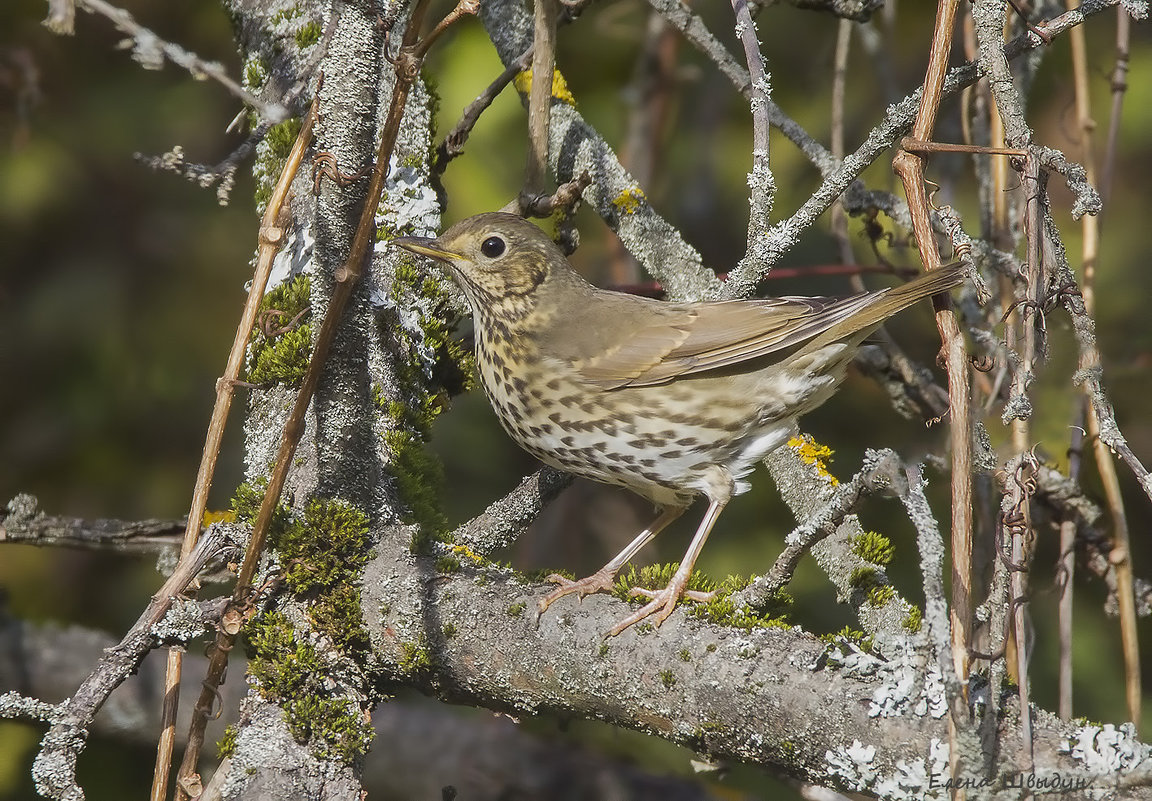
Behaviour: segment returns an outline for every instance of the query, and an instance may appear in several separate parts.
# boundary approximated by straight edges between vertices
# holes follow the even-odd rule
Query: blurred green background
[[[213,396],[238,317],[256,238],[251,182],[242,172],[230,206],[174,175],[152,173],[132,160],[134,151],[155,156],[181,144],[191,161],[217,163],[240,141],[223,130],[240,108],[223,90],[171,68],[146,73],[115,47],[120,38],[107,21],[79,13],[75,38],[56,38],[39,24],[47,9],[40,0],[10,0],[0,6],[0,376],[0,498],[31,491],[49,513],[91,517],[179,517],[186,511]],[[733,266],[744,250],[751,129],[746,104],[704,60],[675,37],[675,85],[647,195],[719,270]],[[1099,336],[1117,417],[1135,452],[1152,462],[1152,422],[1146,412],[1152,337],[1145,309],[1152,277],[1145,267],[1148,165],[1152,163],[1152,81],[1148,30],[1136,26],[1114,192],[1106,211],[1099,281]],[[159,582],[148,560],[3,545],[0,549],[0,583],[10,614],[31,620],[72,622],[122,634]],[[630,0],[593,6],[561,33],[558,61],[582,112],[616,148],[625,141],[630,94],[621,82],[635,67],[649,6]],[[515,485],[534,465],[501,433],[481,395],[462,396],[436,425],[434,446],[445,462],[451,522],[465,521]],[[649,512],[628,495],[578,483],[509,555],[518,566],[594,570]],[[759,20],[776,102],[826,143],[835,19],[775,6]],[[445,223],[504,205],[519,189],[525,157],[525,113],[510,89],[486,112],[462,156],[447,169]],[[909,460],[939,448],[943,431],[898,418],[874,384],[853,376],[847,390],[807,420],[806,429],[836,450],[832,471],[846,477],[858,467],[864,449],[897,443]],[[904,4],[890,33],[889,66],[853,45],[847,97],[847,141],[852,149],[888,103],[910,92],[923,77],[932,4]],[[1118,625],[1100,612],[1103,588],[1089,581],[1078,592],[1075,713],[1117,723],[1125,718]],[[794,522],[761,472],[754,490],[727,510],[698,566],[713,575],[766,569]],[[426,66],[439,91],[441,133],[501,69],[479,23],[466,20],[437,45]],[[154,4],[135,1],[124,6],[161,35],[239,72],[227,14],[213,1]],[[1054,353],[1037,386],[1036,434],[1050,460],[1065,467],[1074,359],[1063,315],[1049,318]],[[1039,141],[1077,154],[1068,44],[1059,39],[1043,63],[1029,113]],[[1031,605],[1037,632],[1033,671],[1037,704],[1055,708],[1054,533],[1041,530]],[[81,775],[93,800],[146,793],[153,753],[95,739],[81,762]],[[814,567],[806,561],[792,586],[798,621],[815,632],[835,630],[853,620]],[[41,729],[0,721],[0,800],[31,797],[28,767]],[[888,533],[897,544],[894,579],[910,600],[921,601],[912,532],[892,504],[876,500],[863,509],[865,525]],[[787,141],[773,133],[772,166],[779,189],[773,219],[790,214],[817,184],[818,175]],[[687,774],[686,751],[589,724],[572,726],[565,736],[590,738],[661,769]],[[583,244],[572,260],[592,279],[604,283],[628,277],[610,233],[585,210],[579,217]],[[1088,26],[1094,108],[1101,132],[1108,126],[1108,78],[1113,52],[1113,15],[1101,14]],[[976,233],[969,162],[959,156],[934,159],[928,175],[945,186],[937,200],[958,206]],[[1140,576],[1150,574],[1149,503],[1121,468]],[[916,309],[890,329],[922,363],[932,363],[934,331],[928,313]],[[239,417],[234,417],[211,506],[223,506],[241,475]],[[806,235],[788,260],[791,266],[839,262],[826,222]],[[770,282],[773,294],[846,293],[845,279],[811,278]],[[678,559],[699,516],[692,512],[646,556],[664,561]],[[1050,186],[1071,254],[1079,253],[1079,229],[1066,215],[1067,193],[1057,179]],[[732,786],[760,796],[775,792],[759,771],[737,771]],[[938,136],[957,142],[957,102],[944,108]],[[731,30],[725,4],[702,9],[714,32]],[[894,186],[887,158],[866,174],[872,187]],[[859,260],[876,263],[857,220],[850,224]],[[938,511],[946,509],[946,477],[930,473]],[[1090,466],[1083,483],[1098,498],[1098,482]],[[997,442],[1005,438],[995,416],[988,423]],[[1145,655],[1146,686],[1152,687],[1152,659]]]

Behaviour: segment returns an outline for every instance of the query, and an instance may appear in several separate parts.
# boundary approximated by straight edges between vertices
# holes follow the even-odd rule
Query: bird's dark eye
[[[500,256],[505,252],[506,246],[505,242],[501,237],[495,236],[491,236],[484,240],[480,248],[483,255],[490,258],[495,258]]]

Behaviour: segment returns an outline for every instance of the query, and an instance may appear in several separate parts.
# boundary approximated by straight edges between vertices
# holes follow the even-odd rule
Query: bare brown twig
[[[314,100],[302,123],[300,131],[270,198],[259,228],[259,252],[248,295],[222,377],[216,383],[216,398],[197,477],[181,552],[186,555],[194,548],[212,484],[224,431],[250,338],[275,256],[284,240],[285,233],[281,216],[293,181],[311,141],[317,106]],[[172,648],[168,655],[165,699],[151,797],[152,801],[161,801],[166,795],[175,731],[175,725],[181,677],[181,651]]]
[[[402,38],[402,45],[394,63],[396,78],[387,115],[381,129],[375,162],[359,220],[346,261],[334,274],[335,285],[326,313],[317,333],[312,356],[288,418],[244,559],[239,571],[232,602],[239,607],[246,607],[269,527],[290,469],[297,445],[304,432],[305,416],[316,390],[345,308],[357,283],[376,230],[375,213],[381,197],[408,96],[417,77],[427,42],[421,43],[419,32],[428,3],[421,0],[415,5]],[[217,639],[202,692],[196,706],[178,781],[178,793],[183,797],[198,784],[196,770],[206,721],[212,707],[216,687],[221,683],[227,663],[227,653],[234,641],[235,633],[220,632]],[[446,19],[453,21],[476,8],[474,0],[462,0]],[[430,35],[433,40],[445,29],[443,21]]]
[[[943,344],[943,355],[947,369],[949,387],[952,460],[952,634],[951,649],[957,675],[963,683],[968,675],[967,649],[970,640],[972,584],[971,574],[972,526],[971,451],[968,364],[963,337],[950,310],[937,312],[937,324]],[[943,87],[957,4],[954,0],[946,0],[939,5],[928,68],[918,113],[912,131],[912,139],[926,141],[931,137]],[[942,262],[930,222],[928,200],[923,175],[923,163],[920,157],[903,150],[894,158],[893,166],[904,185],[920,255],[926,270],[940,269]]]
[[[527,69],[531,59],[532,49],[528,49],[522,57],[506,67],[500,75],[474,100],[464,109],[459,120],[437,147],[437,153],[433,168],[433,176],[437,178],[442,175],[449,162],[463,153],[463,147],[481,115],[517,74]]]

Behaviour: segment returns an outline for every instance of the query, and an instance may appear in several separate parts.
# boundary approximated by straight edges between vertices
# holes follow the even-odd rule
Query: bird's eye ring
[[[504,239],[498,236],[490,236],[483,241],[480,248],[482,254],[487,257],[492,258],[496,258],[502,255],[506,249],[506,245]]]

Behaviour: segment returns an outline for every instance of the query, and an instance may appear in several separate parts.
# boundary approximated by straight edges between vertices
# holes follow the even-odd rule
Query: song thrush
[[[797,417],[827,400],[841,381],[859,343],[885,319],[924,298],[950,289],[963,281],[958,266],[936,270],[903,285],[844,298],[794,297],[695,303],[664,302],[596,288],[577,274],[558,247],[534,224],[511,214],[486,213],[458,222],[437,238],[403,237],[392,241],[405,249],[446,263],[468,299],[474,316],[476,360],[483,386],[504,429],[521,446],[547,465],[598,481],[625,487],[653,502],[660,510],[654,521],[598,572],[577,581],[551,575],[558,588],[538,603],[540,613],[561,596],[611,590],[617,572],[701,493],[710,501],[707,511],[669,586],[658,592],[642,591],[653,600],[610,630],[612,635],[653,614],[659,626],[683,595],[696,560],[718,516],[732,496],[749,488],[745,478],[766,454],[785,443],[797,429]]]

